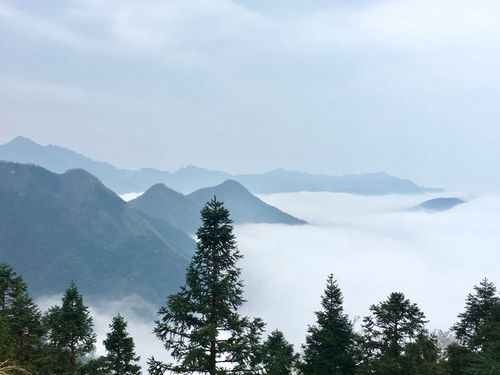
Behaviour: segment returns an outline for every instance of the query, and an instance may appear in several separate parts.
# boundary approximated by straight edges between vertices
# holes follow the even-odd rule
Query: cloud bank
[[[267,323],[267,330],[281,329],[298,351],[305,337],[307,326],[315,321],[314,311],[319,309],[321,296],[328,274],[333,273],[343,291],[345,310],[354,319],[367,315],[369,306],[384,300],[392,291],[401,291],[413,302],[417,303],[429,319],[428,328],[447,330],[456,320],[457,314],[463,311],[465,297],[484,276],[500,287],[500,278],[498,274],[500,233],[498,226],[500,219],[500,196],[478,197],[449,211],[437,213],[409,212],[409,209],[432,195],[370,197],[331,193],[294,193],[261,196],[265,201],[306,220],[311,224],[303,226],[269,225],[263,224],[237,226],[236,233],[240,249],[245,256],[242,263],[246,302],[242,313],[262,317]],[[97,354],[104,354],[102,343],[113,316],[120,312],[128,320],[129,332],[133,335],[144,369],[147,358],[153,355],[161,360],[169,357],[152,332],[154,315],[160,306],[152,306],[133,296],[120,301],[90,301],[98,337]],[[41,300],[43,310],[59,302],[60,296]]]
[[[498,190],[499,116],[497,101],[500,85],[500,4],[494,0],[452,0],[303,1],[235,1],[223,0],[121,1],[69,0],[62,3],[5,0],[0,6],[1,39],[0,76],[0,143],[21,134],[43,143],[56,143],[122,167],[135,168],[150,166],[171,170],[190,164],[236,172],[262,171],[280,167],[333,174],[355,173],[381,170],[413,179],[423,185]]]
[[[300,193],[263,196],[266,201],[309,221],[311,225],[296,227],[276,225],[248,225],[239,227],[237,233],[240,246],[244,253],[243,273],[247,287],[247,311],[263,317],[269,324],[269,329],[281,328],[296,346],[303,342],[307,325],[315,322],[313,311],[318,310],[327,275],[333,272],[344,294],[345,310],[352,318],[367,316],[369,306],[384,300],[392,291],[400,291],[419,305],[429,320],[428,328],[446,330],[456,322],[456,317],[463,309],[465,297],[482,278],[487,277],[500,287],[498,271],[500,235],[498,224],[500,220],[500,197],[479,197],[449,211],[437,213],[409,212],[408,209],[429,198],[429,196],[402,196],[368,197],[327,193]]]

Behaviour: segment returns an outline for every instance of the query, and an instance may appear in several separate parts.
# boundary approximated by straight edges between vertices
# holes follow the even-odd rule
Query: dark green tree
[[[33,369],[35,364],[39,359],[42,348],[44,331],[41,320],[41,314],[37,306],[27,292],[27,286],[21,276],[17,275],[13,268],[5,264],[0,264],[0,350],[2,358],[7,358],[27,369]]]
[[[425,333],[421,333],[416,337],[415,341],[411,342],[406,345],[404,354],[401,361],[401,366],[404,370],[404,373],[414,375],[428,375],[443,374],[443,369],[439,361],[439,350],[437,344],[437,340],[435,336]]]
[[[327,280],[326,288],[321,300],[322,310],[315,313],[317,321],[315,325],[309,327],[305,345],[303,347],[303,356],[300,368],[303,373],[309,375],[338,375],[353,374],[355,369],[354,352],[354,336],[352,324],[347,315],[343,310],[343,297],[341,291],[331,274]]]
[[[140,359],[135,352],[135,345],[132,337],[127,332],[127,323],[121,315],[117,315],[113,320],[110,326],[111,331],[107,335],[106,339],[103,342],[107,352],[105,359],[106,365],[109,370],[109,374],[114,375],[136,375],[140,374],[141,367],[136,362]]]
[[[489,318],[482,325],[478,333],[483,340],[483,344],[480,351],[475,356],[471,372],[475,374],[500,374],[500,303],[497,303],[489,314]]]
[[[26,289],[26,285],[20,276],[16,274],[16,273],[12,267],[4,263],[0,264],[0,311],[7,309],[19,289]]]
[[[409,369],[415,367],[417,363],[413,361],[416,352],[430,349],[421,346],[424,344],[433,346],[431,355],[421,355],[422,360],[427,359],[434,363],[437,358],[437,346],[430,339],[425,328],[425,317],[416,304],[410,302],[402,293],[393,292],[385,302],[369,307],[373,315],[365,317],[363,323],[364,338],[363,343],[365,356],[360,366],[362,373],[371,373],[391,375],[413,374]],[[420,340],[420,346],[416,346]]]
[[[58,368],[55,372],[61,372],[64,374],[75,374],[80,364],[80,358],[93,350],[96,337],[93,331],[93,320],[90,315],[88,307],[84,305],[82,296],[79,292],[75,284],[71,283],[70,287],[66,291],[62,299],[62,305],[52,307],[45,316],[45,320],[48,331],[48,338],[53,350],[54,356],[54,361],[58,362],[56,367]]]
[[[11,349],[11,354],[10,358],[28,370],[33,370],[37,364],[41,360],[43,345],[43,339],[45,332],[42,322],[42,315],[39,309],[27,292],[24,288],[18,290],[11,301],[11,305],[8,311],[9,334]]]
[[[266,341],[264,342],[262,352],[263,372],[268,375],[291,375],[295,366],[298,357],[294,352],[293,345],[287,342],[282,332],[276,329],[275,331],[271,332]]]
[[[238,315],[238,309],[243,303],[243,285],[240,279],[241,270],[237,267],[237,263],[242,257],[238,251],[229,212],[222,203],[214,197],[201,211],[202,224],[197,232],[197,249],[187,270],[186,285],[177,293],[168,298],[167,305],[159,310],[160,320],[156,321],[154,331],[159,339],[163,341],[166,349],[170,351],[175,363],[162,363],[152,358],[148,361],[150,374],[162,374],[168,371],[176,373],[224,374],[228,373],[245,374],[255,374],[259,366],[260,339],[264,325],[260,319],[251,319]]]
[[[466,299],[465,311],[458,315],[459,321],[452,328],[459,342],[473,352],[477,352],[481,350],[485,340],[484,334],[485,332],[482,328],[484,324],[490,320],[491,315],[496,307],[500,302],[495,285],[485,278],[480,282],[479,286],[474,286],[474,293],[469,293]]]
[[[445,360],[443,366],[447,375],[461,375],[470,374],[471,366],[475,358],[475,354],[470,351],[469,349],[457,343],[452,343],[447,347],[446,351]]]

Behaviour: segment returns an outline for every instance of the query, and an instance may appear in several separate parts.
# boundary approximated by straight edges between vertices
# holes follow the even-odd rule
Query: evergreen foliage
[[[54,355],[53,359],[57,361],[54,371],[60,371],[64,374],[75,374],[80,364],[80,358],[85,355],[93,351],[96,337],[93,331],[93,320],[90,314],[88,307],[84,305],[82,296],[73,282],[66,291],[62,299],[62,305],[52,307],[45,316],[45,320],[48,331],[48,338],[53,350]]]
[[[436,363],[438,350],[435,339],[429,336],[425,328],[425,316],[415,304],[406,299],[403,293],[395,292],[390,294],[387,300],[369,308],[373,315],[364,318],[363,325],[364,336],[363,341],[363,356],[360,367],[362,373],[371,373],[392,375],[401,374],[419,374],[413,370],[418,367],[424,365],[420,362]]]
[[[294,352],[293,345],[287,342],[282,332],[278,330],[276,330],[270,333],[266,341],[264,342],[262,350],[263,372],[268,375],[292,375],[298,357]]]
[[[9,266],[1,263],[0,268],[0,353],[2,358],[10,358],[12,361],[25,368],[31,370],[36,363],[40,361],[44,333],[42,323],[42,316],[37,306],[27,292],[27,286],[23,279]]]
[[[354,354],[354,335],[352,325],[347,315],[343,310],[343,297],[341,291],[331,274],[327,280],[326,288],[321,300],[322,310],[316,312],[317,321],[315,325],[309,327],[306,342],[303,348],[303,355],[302,362],[300,366],[302,373],[310,375],[337,375],[353,374],[355,369]]]
[[[181,288],[180,292],[170,296],[166,306],[161,308],[158,313],[161,319],[157,321],[154,331],[176,362],[165,364],[150,358],[149,369],[151,374],[164,374],[167,370],[175,373],[197,373],[214,375],[230,373],[243,374],[255,374],[259,368],[260,338],[264,325],[260,319],[249,319],[238,314],[238,308],[244,303],[243,294],[243,286],[240,276],[241,270],[236,265],[242,256],[238,251],[229,212],[222,203],[214,197],[201,211],[202,224],[197,232],[197,250],[187,270],[186,286]]]
[[[21,277],[17,275],[13,268],[3,262],[0,266],[0,311],[4,311],[9,308],[14,297],[19,289],[25,289],[26,287]]]
[[[107,337],[103,342],[107,352],[107,356],[105,358],[106,365],[109,370],[109,374],[114,375],[136,375],[140,374],[140,367],[136,363],[140,359],[135,352],[135,346],[132,336],[131,338],[126,330],[127,324],[123,317],[120,314],[114,317],[110,326],[111,330],[107,335]]]
[[[485,278],[480,282],[479,286],[474,286],[474,293],[469,293],[466,299],[465,311],[458,315],[459,321],[452,327],[459,342],[474,352],[478,352],[482,347],[485,341],[483,326],[488,322],[495,308],[500,302],[500,298],[498,297],[496,287]]]
[[[489,317],[483,324],[478,333],[483,340],[483,344],[472,365],[472,372],[478,374],[500,374],[500,303],[497,302],[490,312]]]
[[[495,374],[500,373],[500,300],[495,285],[484,278],[478,286],[474,286],[474,292],[469,294],[466,298],[465,311],[458,315],[459,320],[452,328],[458,340],[458,344],[450,345],[447,350],[447,360],[445,365],[449,374]]]

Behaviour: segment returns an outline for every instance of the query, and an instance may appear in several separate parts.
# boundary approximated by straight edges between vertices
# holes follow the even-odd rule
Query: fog
[[[382,301],[393,291],[401,291],[413,302],[417,303],[429,319],[428,328],[447,330],[456,320],[456,315],[463,310],[464,298],[484,276],[500,286],[498,244],[500,240],[500,196],[469,198],[467,203],[445,212],[433,213],[408,211],[412,207],[433,196],[429,195],[368,197],[334,193],[293,193],[261,196],[263,200],[311,223],[303,226],[272,225],[262,224],[237,226],[236,231],[240,250],[245,257],[242,263],[246,302],[241,312],[253,316],[260,316],[266,321],[268,330],[281,329],[298,350],[305,337],[307,325],[314,323],[314,311],[319,309],[320,299],[328,274],[333,273],[344,294],[345,311],[353,318],[366,316],[370,305]],[[133,335],[143,366],[148,357],[165,358],[166,354],[161,344],[151,333],[153,326],[153,313],[159,306],[148,305],[135,296],[121,301],[90,302],[98,339],[97,354],[103,354],[102,341],[113,316],[119,312],[129,321],[129,332]],[[53,298],[41,300],[41,308],[46,308],[60,299]]]
[[[307,325],[314,322],[314,311],[319,308],[320,299],[328,273],[333,273],[344,294],[345,310],[353,318],[366,315],[371,304],[381,302],[393,291],[400,291],[420,306],[429,320],[429,329],[448,329],[456,320],[456,315],[462,311],[466,294],[485,276],[499,286],[498,263],[498,244],[500,240],[500,199],[496,197],[478,197],[449,211],[436,213],[412,212],[408,209],[432,196],[398,196],[368,197],[328,193],[300,193],[262,196],[267,202],[309,221],[310,225],[298,227],[279,225],[246,225],[238,228],[237,233],[240,247],[245,255],[243,267],[248,303],[245,308],[249,313],[262,316],[268,324],[268,329],[281,329],[294,344],[298,345],[303,341]]]

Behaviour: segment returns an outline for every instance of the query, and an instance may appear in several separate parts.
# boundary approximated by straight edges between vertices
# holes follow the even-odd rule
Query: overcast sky
[[[42,144],[58,144],[122,167],[136,168],[148,166],[171,170],[190,164],[236,172],[266,171],[276,167],[339,174],[384,170],[423,184],[475,191],[496,189],[500,182],[500,2],[496,0],[277,1],[175,0],[170,1],[86,0],[51,1],[0,0],[0,143],[22,134]]]

